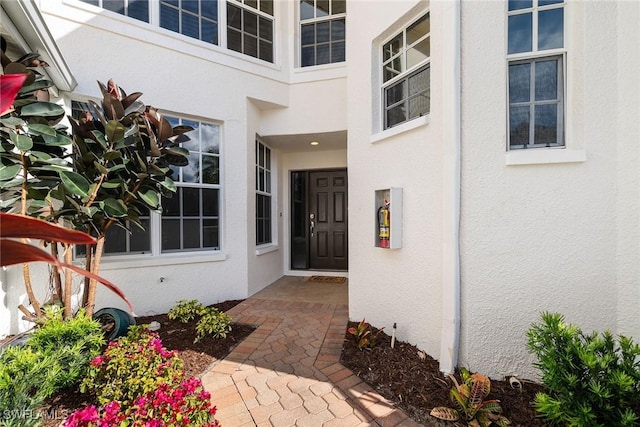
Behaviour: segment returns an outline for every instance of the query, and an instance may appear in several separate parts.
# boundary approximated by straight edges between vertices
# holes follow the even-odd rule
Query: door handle
[[[312,237],[314,236],[315,220],[314,222],[315,216],[315,214],[311,213],[309,217],[310,217],[310,236]]]

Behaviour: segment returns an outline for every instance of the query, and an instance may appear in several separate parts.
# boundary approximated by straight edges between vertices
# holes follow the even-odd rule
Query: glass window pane
[[[239,52],[242,52],[242,37],[240,32],[232,29],[228,27],[227,34],[227,47],[232,50]]]
[[[429,58],[430,54],[430,38],[426,38],[411,48],[407,50],[407,69],[409,69],[425,60]]]
[[[182,0],[182,1],[181,5],[183,10],[191,12],[195,14],[199,14],[199,4],[198,6],[199,1],[197,0]]]
[[[210,21],[202,20],[202,33],[201,38],[203,41],[217,45],[218,43],[218,28],[216,23]]]
[[[565,0],[538,0],[538,6],[544,6],[552,4],[562,3]]]
[[[182,182],[194,183],[198,183],[200,175],[199,176],[200,162],[200,156],[197,152],[195,153],[192,152],[188,157],[188,165],[182,167]]]
[[[551,104],[547,105],[535,105],[535,117],[534,140],[536,144],[553,144],[558,142],[558,115],[557,117],[558,108],[558,104]]]
[[[203,216],[211,217],[215,217],[219,216],[219,203],[218,198],[219,190],[215,189],[202,189],[203,211]]]
[[[203,222],[203,228],[202,232],[203,236],[203,247],[208,248],[219,248],[219,234],[218,219],[204,219]]]
[[[511,107],[509,115],[510,137],[510,144],[511,146],[528,144],[529,140],[530,114],[530,110],[528,106],[524,107]]]
[[[316,16],[314,16],[315,9],[314,4],[314,0],[301,0],[300,3],[300,19],[303,20],[308,19],[312,19]]]
[[[532,0],[509,0],[508,3],[508,9],[509,11],[522,9],[532,7]]]
[[[315,43],[315,24],[307,24],[302,26],[301,31],[301,43],[303,46],[306,45],[311,45]]]
[[[329,15],[330,10],[329,9],[329,5],[330,1],[328,0],[316,0],[316,17],[321,17]]]
[[[425,115],[429,113],[430,99],[429,91],[421,94],[414,96],[409,99],[409,119],[411,119]]]
[[[146,252],[150,251],[150,219],[141,219],[141,224],[144,228],[144,231],[135,225],[131,225],[130,246],[130,252]]]
[[[332,0],[332,11],[331,9],[332,14],[339,14],[346,13],[346,0]]]
[[[266,186],[265,191],[270,193],[271,191],[271,173],[270,171],[266,171],[265,176]]]
[[[328,44],[321,44],[323,45],[318,45],[316,49],[316,65],[325,64],[330,63],[330,45]]]
[[[206,155],[203,154],[202,159],[203,159],[202,172],[202,183],[211,184],[219,184],[219,157],[216,156]]]
[[[180,216],[180,197],[181,189],[179,188],[176,193],[174,193],[172,197],[168,198],[166,197],[162,197],[162,213],[163,217],[168,216]]]
[[[400,57],[398,57],[383,65],[383,74],[385,82],[389,80],[402,73],[403,69],[402,65],[402,61]]]
[[[522,64],[517,64],[509,65],[509,103],[522,102],[526,102],[530,101],[531,83],[531,63],[526,63]]]
[[[252,56],[257,58],[258,56],[258,52],[257,37],[250,36],[245,34],[244,39],[244,48],[243,53],[247,55]]]
[[[409,77],[409,96],[419,93],[423,92],[429,88],[430,82],[430,69],[428,67]]]
[[[201,138],[202,151],[206,153],[218,154],[219,150],[220,140],[219,142],[220,134],[220,130],[219,126],[202,123],[199,127],[201,134],[202,140]]]
[[[183,249],[196,248],[200,248],[200,219],[185,219],[183,222]]]
[[[328,22],[324,22],[322,23],[318,23],[316,26],[316,43],[321,43],[328,42],[330,39],[330,23]]]
[[[244,0],[244,4],[249,7],[256,9],[258,9],[258,0]]]
[[[407,45],[411,45],[424,36],[429,33],[430,29],[429,15],[427,14],[421,18],[407,29]]]
[[[124,4],[124,0],[103,0],[103,8],[120,14],[125,14]]]
[[[245,11],[244,12],[244,31],[248,34],[253,36],[257,36],[258,32],[258,15]]]
[[[272,41],[273,39],[272,21],[268,19],[261,17],[259,19],[259,37],[267,41]]]
[[[198,188],[194,188],[184,187],[182,191],[183,216],[200,216],[200,191]]]
[[[187,36],[194,38],[199,39],[199,20],[197,16],[188,13],[182,12],[182,29],[181,33]]]
[[[563,8],[547,10],[538,12],[538,49],[541,50],[559,48],[563,48]]]
[[[508,53],[510,54],[522,52],[528,52],[532,50],[532,13],[526,13],[518,15],[509,16],[508,21]]]
[[[218,0],[201,0],[201,16],[217,21],[218,17]]]
[[[148,0],[129,0],[128,9],[128,16],[145,22],[149,22],[149,5]]]
[[[331,40],[333,41],[344,40],[345,38],[345,20],[343,19],[338,19],[340,20],[335,20],[331,21]]]
[[[271,169],[271,150],[267,147],[265,145],[265,166],[267,169]]]
[[[273,16],[273,0],[260,0],[260,9],[261,11],[270,15]]]
[[[179,32],[179,13],[177,9],[167,6],[161,4],[160,13],[160,26],[167,29],[175,32]]]
[[[240,30],[242,29],[242,10],[238,7],[227,3],[227,23],[228,27],[234,28]]]
[[[386,61],[392,57],[400,53],[402,46],[403,41],[402,34],[400,34],[394,38],[383,46],[383,56],[384,56],[383,60]]]
[[[107,235],[104,242],[104,253],[107,254],[119,253],[123,253],[127,251],[126,244],[127,237],[128,231],[119,226],[114,224],[107,232]]]
[[[180,219],[165,219],[163,216],[162,223],[162,250],[173,250],[180,249],[181,245],[180,232]]]
[[[302,67],[315,65],[315,48],[313,45],[308,47],[303,47],[301,50],[301,65]]]
[[[341,62],[345,61],[345,42],[340,42],[336,43],[332,43],[331,46],[331,62],[334,63]]]
[[[270,42],[262,40],[260,40],[259,43],[259,58],[265,61],[272,62],[273,62],[273,44]]]
[[[535,63],[535,97],[536,101],[545,100],[554,100],[558,98],[558,82],[557,78],[558,74],[558,60],[552,60],[550,61],[540,61]]]
[[[407,118],[404,104],[402,104],[387,110],[386,115],[386,128],[392,127],[397,124],[405,122]]]

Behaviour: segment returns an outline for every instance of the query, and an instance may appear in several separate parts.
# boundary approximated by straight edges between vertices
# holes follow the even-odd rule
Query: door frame
[[[289,258],[287,261],[289,270],[293,272],[316,271],[325,271],[348,272],[348,251],[347,254],[347,269],[312,269],[310,266],[311,242],[309,230],[310,196],[309,177],[311,173],[320,172],[329,172],[344,171],[348,183],[348,171],[346,167],[338,167],[334,168],[327,168],[292,170],[289,171],[289,239]],[[303,186],[304,196],[304,201],[300,200],[296,188],[296,174],[303,178],[305,183],[297,185]],[[346,235],[348,240],[349,233],[347,225]],[[348,205],[348,192],[346,204]]]

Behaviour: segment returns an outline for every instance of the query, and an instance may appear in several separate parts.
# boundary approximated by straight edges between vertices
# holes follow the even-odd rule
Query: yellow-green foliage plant
[[[192,320],[205,314],[206,312],[206,307],[201,303],[197,300],[189,300],[183,299],[178,301],[176,305],[169,310],[168,314],[168,318],[172,320],[178,320],[183,323],[187,323]]]
[[[510,421],[502,415],[502,409],[498,400],[484,400],[489,396],[491,386],[490,379],[486,376],[476,373],[471,374],[467,369],[462,368],[460,373],[461,379],[460,384],[452,374],[448,377],[454,382],[454,386],[450,391],[450,396],[457,408],[441,407],[437,407],[432,410],[430,416],[447,421],[463,421],[467,422],[468,427],[487,427],[493,424],[503,427],[509,425]]]

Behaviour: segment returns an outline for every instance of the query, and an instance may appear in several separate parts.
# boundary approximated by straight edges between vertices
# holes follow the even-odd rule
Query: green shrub
[[[539,360],[534,364],[541,371],[543,384],[548,388],[548,393],[538,393],[534,402],[534,406],[541,416],[552,424],[572,426],[608,427],[613,426],[639,426],[640,414],[640,346],[624,336],[614,337],[610,332],[585,334],[577,326],[563,322],[564,318],[561,314],[544,312],[542,316],[542,323],[533,324],[528,333],[528,348]]]
[[[232,331],[231,322],[232,320],[230,316],[213,307],[208,307],[196,325],[196,334],[195,343],[207,336],[211,336],[215,338],[226,338],[227,334]]]
[[[89,370],[80,387],[81,392],[94,392],[100,405],[114,400],[124,407],[128,407],[136,398],[154,390],[161,384],[179,383],[184,377],[182,361],[178,357],[176,351],[170,351],[164,348],[157,334],[148,331],[144,325],[131,326],[127,335],[109,343],[105,352],[91,361]]]
[[[183,300],[178,301],[176,305],[169,310],[168,314],[168,318],[173,320],[177,319],[183,323],[186,323],[193,320],[197,317],[202,316],[206,311],[206,307],[201,303],[197,300],[187,300],[183,299]]]

